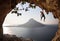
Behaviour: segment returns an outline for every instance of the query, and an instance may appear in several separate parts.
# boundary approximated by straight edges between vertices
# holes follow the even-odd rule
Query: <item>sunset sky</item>
[[[11,14],[11,12],[7,15],[3,24],[4,26],[7,25],[14,25],[19,24],[23,24],[30,20],[32,18],[37,21],[44,24],[58,24],[58,19],[54,19],[52,13],[50,11],[48,15],[46,13],[44,9],[44,13],[46,17],[45,23],[44,21],[39,18],[41,18],[41,14],[40,11],[42,11],[41,8],[40,9],[37,5],[36,8],[32,8],[34,9],[30,8],[28,10],[30,11],[20,10],[18,12],[23,14],[20,16],[15,15],[17,14]],[[29,5],[29,3],[27,3],[22,6],[20,2],[16,7],[19,7],[19,9],[28,7]]]

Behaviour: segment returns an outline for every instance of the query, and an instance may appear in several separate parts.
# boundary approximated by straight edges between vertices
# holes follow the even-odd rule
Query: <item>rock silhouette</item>
[[[22,37],[18,37],[15,35],[4,34],[3,37],[3,41],[33,41],[33,40],[29,38],[27,39],[26,39]]]

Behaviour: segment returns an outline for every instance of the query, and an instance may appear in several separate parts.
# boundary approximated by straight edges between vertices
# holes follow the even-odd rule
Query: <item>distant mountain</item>
[[[34,20],[35,19],[31,19],[26,23],[21,25],[9,26],[5,26],[8,27],[41,27],[45,26],[45,25]]]
[[[43,24],[38,22],[33,19],[30,19],[27,23],[20,25],[17,26],[20,27],[41,27],[45,25]]]

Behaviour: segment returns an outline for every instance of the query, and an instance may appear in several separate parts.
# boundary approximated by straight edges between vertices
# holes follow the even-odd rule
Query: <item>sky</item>
[[[18,13],[22,13],[22,15],[20,16],[15,15],[17,14],[11,14],[11,13],[13,10],[7,14],[7,15],[3,24],[3,26],[10,25],[12,25],[23,24],[27,22],[32,18],[37,21],[44,24],[52,24],[50,25],[54,24],[58,24],[58,19],[54,19],[52,13],[53,12],[49,12],[48,16],[45,11],[44,9],[44,13],[46,17],[45,22],[44,22],[43,18],[41,21],[41,15],[40,11],[42,11],[42,9],[37,6],[35,7],[37,8],[35,8],[31,9],[33,8],[28,8],[28,11],[22,10],[18,10]],[[22,6],[21,3],[20,3],[15,6],[20,8],[19,9],[25,8],[29,6],[29,3],[27,3]]]

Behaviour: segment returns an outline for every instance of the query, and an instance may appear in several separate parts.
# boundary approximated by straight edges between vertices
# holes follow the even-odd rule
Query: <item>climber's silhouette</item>
[[[44,22],[46,18],[42,10],[41,12],[40,10],[41,14],[41,21],[43,17],[44,18]]]

